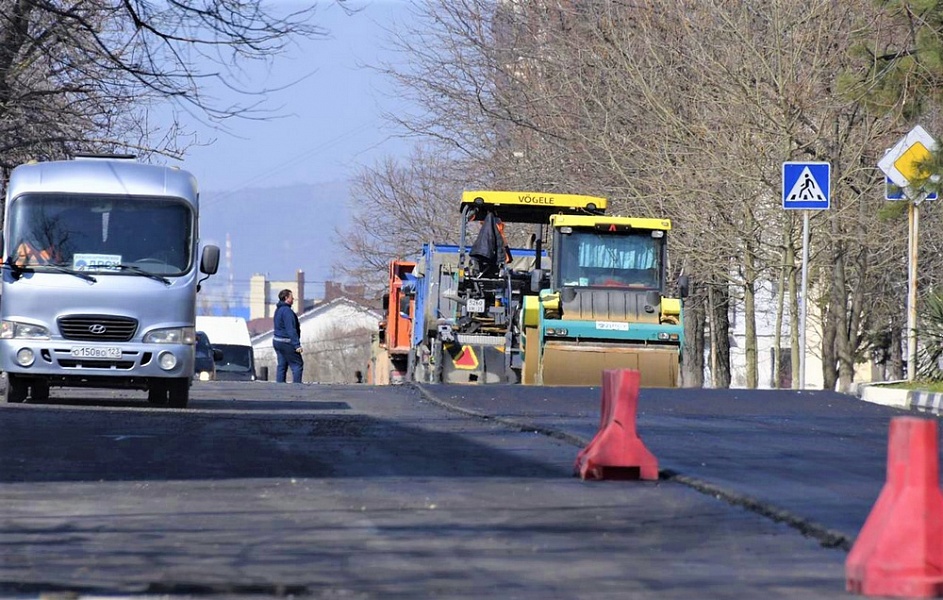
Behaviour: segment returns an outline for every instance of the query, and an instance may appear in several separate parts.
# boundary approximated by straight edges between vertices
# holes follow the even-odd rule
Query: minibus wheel
[[[168,396],[167,388],[163,381],[159,380],[150,380],[148,387],[148,403],[156,405],[166,405]]]
[[[13,374],[7,373],[7,382],[3,397],[6,403],[24,403],[27,397],[29,390],[28,382]]]
[[[186,408],[188,404],[190,384],[190,378],[168,380],[167,384],[169,399],[168,405],[172,408]]]
[[[33,402],[43,402],[48,401],[50,393],[50,387],[48,382],[43,380],[33,380],[30,386],[30,397]]]

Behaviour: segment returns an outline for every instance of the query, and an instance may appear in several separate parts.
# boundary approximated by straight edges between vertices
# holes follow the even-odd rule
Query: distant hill
[[[235,192],[219,192],[207,190],[201,192],[201,241],[205,244],[217,244],[222,251],[220,272],[207,282],[215,290],[228,284],[230,274],[226,268],[225,246],[227,233],[231,241],[233,290],[238,295],[247,294],[250,276],[260,273],[272,280],[293,280],[298,269],[304,270],[307,287],[320,290],[322,282],[331,278],[331,265],[337,260],[342,260],[342,253],[332,242],[337,228],[345,226],[349,219],[349,183],[344,180],[318,184],[246,189]]]

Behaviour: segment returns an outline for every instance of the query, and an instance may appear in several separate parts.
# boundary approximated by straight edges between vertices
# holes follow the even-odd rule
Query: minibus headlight
[[[5,339],[11,339],[15,338],[22,339],[49,339],[49,332],[47,328],[39,325],[4,320],[0,325],[0,338]]]
[[[171,328],[154,330],[147,333],[143,339],[143,343],[170,344],[195,344],[195,327],[178,327],[176,328]]]

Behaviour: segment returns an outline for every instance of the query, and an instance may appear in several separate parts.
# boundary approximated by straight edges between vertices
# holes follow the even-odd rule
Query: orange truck
[[[418,264],[414,261],[396,259],[390,262],[389,267],[388,289],[383,298],[383,306],[386,318],[380,323],[379,334],[367,372],[367,383],[378,384],[394,384],[403,383],[407,377],[408,358],[411,348],[413,314],[415,307],[411,292],[411,275]]]

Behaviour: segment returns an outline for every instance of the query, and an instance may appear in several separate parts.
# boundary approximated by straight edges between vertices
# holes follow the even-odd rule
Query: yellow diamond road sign
[[[902,188],[908,188],[914,180],[919,179],[924,175],[919,167],[920,163],[929,158],[931,153],[937,146],[936,140],[920,126],[917,126],[888,151],[878,163],[879,167],[894,184]]]
[[[905,151],[903,155],[894,162],[894,166],[909,182],[919,178],[921,174],[921,170],[918,165],[930,157],[930,150],[922,143],[917,141]]]

